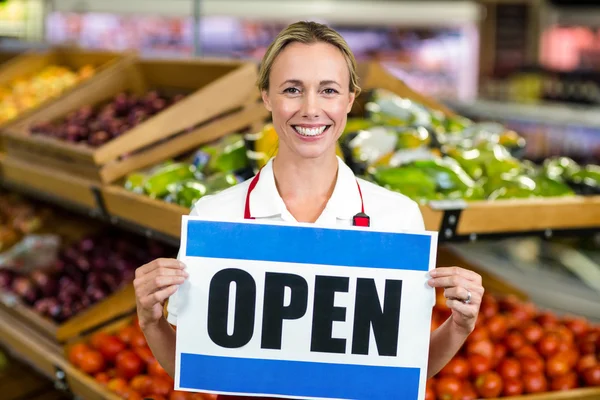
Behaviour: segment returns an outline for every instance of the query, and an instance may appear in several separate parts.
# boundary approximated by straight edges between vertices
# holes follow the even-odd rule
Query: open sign
[[[182,259],[188,267],[189,279],[179,288],[176,373],[176,388],[180,390],[289,398],[356,399],[424,399],[430,332],[431,313],[435,298],[434,290],[426,285],[426,272],[434,267],[438,236],[433,232],[413,234],[385,232],[353,227],[332,229],[307,225],[293,226],[276,223],[206,221],[184,216],[182,235]]]

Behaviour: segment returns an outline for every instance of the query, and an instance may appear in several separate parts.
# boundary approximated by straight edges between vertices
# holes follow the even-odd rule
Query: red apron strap
[[[250,184],[248,189],[246,198],[245,202],[244,219],[255,219],[251,216],[250,209],[250,195],[252,191],[253,191],[259,180],[261,170],[259,170],[257,174],[253,179]]]

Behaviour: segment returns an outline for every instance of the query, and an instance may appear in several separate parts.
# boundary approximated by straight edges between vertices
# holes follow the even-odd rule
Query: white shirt
[[[404,195],[389,190],[355,176],[351,169],[338,157],[339,168],[333,193],[322,213],[315,223],[316,225],[331,226],[335,225],[352,226],[352,217],[361,211],[361,200],[357,180],[362,194],[365,212],[370,218],[370,226],[375,229],[399,231],[421,232],[425,230],[423,218],[417,203]],[[260,177],[250,196],[250,213],[256,220],[297,222],[286,207],[276,188],[271,159],[261,170]],[[251,179],[214,195],[206,196],[197,201],[191,211],[190,216],[227,221],[235,221],[243,218],[247,193]],[[169,298],[167,321],[176,326],[177,314],[177,292]]]

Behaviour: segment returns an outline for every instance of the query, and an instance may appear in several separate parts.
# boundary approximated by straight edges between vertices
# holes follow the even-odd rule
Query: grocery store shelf
[[[174,247],[179,247],[179,235],[174,236],[163,230],[153,230],[147,224],[148,218],[140,220],[141,224],[107,213],[99,184],[58,171],[29,164],[20,160],[16,160],[0,153],[0,186],[4,188],[57,206],[113,225],[123,229],[155,239]]]
[[[530,104],[484,100],[479,100],[472,102],[462,102],[451,100],[447,100],[445,104],[460,114],[480,118],[506,120],[515,120],[537,122],[543,122],[544,124],[567,125],[571,125],[589,128],[596,128],[600,129],[600,115],[598,112],[598,107],[586,106],[579,106],[561,103],[552,103]]]
[[[247,20],[274,21],[287,22],[305,19],[320,19],[332,23],[341,23],[413,26],[456,26],[477,22],[481,17],[481,10],[475,2],[437,1],[404,1],[400,2],[380,1],[371,2],[331,0],[291,1],[279,2],[275,8],[272,0],[253,1],[241,0],[200,0],[201,16],[238,17]],[[149,14],[186,17],[192,15],[193,0],[175,0],[165,1],[131,0],[127,1],[113,0],[94,1],[90,0],[53,0],[53,9],[57,11],[70,12],[101,12],[117,14]]]
[[[118,400],[119,398],[105,389],[91,377],[79,371],[65,359],[63,353],[54,351],[45,338],[12,316],[0,310],[0,341],[11,353],[15,357],[25,362],[53,382],[56,388],[84,399],[97,400]]]

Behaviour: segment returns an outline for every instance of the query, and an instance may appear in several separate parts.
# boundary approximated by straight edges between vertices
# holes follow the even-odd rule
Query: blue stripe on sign
[[[221,357],[181,353],[180,385],[183,390],[188,389],[234,393],[252,393],[265,394],[273,396],[282,395],[296,396],[305,398],[368,399],[397,399],[416,400],[418,396],[420,368],[369,366],[276,360]]]
[[[429,271],[431,235],[388,233],[371,231],[347,230],[239,223],[188,220],[186,255],[194,257],[223,258],[329,265],[341,266]]]

